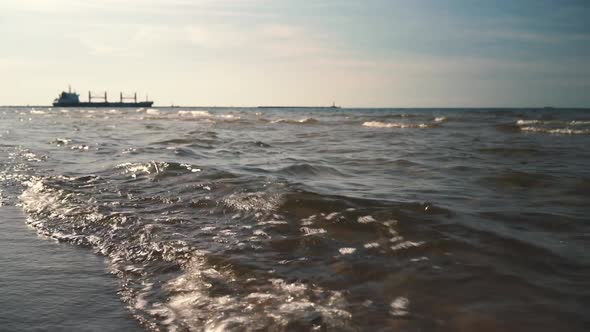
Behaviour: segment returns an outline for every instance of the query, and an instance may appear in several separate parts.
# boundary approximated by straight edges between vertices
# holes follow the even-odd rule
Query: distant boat
[[[278,105],[270,106],[257,106],[257,108],[264,109],[340,109],[341,107],[336,105],[334,103],[330,106],[282,106]]]
[[[67,92],[63,91],[53,102],[53,107],[150,107],[153,105],[153,101],[148,101],[146,96],[146,101],[137,101],[137,94],[135,93],[133,97],[124,97],[122,93],[120,93],[120,102],[109,102],[106,91],[103,96],[93,96],[89,90],[88,95],[88,102],[81,102],[79,99],[79,94],[71,91],[70,87]],[[97,102],[92,102],[92,98],[102,100]],[[133,100],[132,102],[128,102],[125,100]]]

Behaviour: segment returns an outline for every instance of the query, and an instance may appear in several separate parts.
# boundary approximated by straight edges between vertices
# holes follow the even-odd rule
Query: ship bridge
[[[79,98],[79,94],[75,93],[76,92],[71,92],[71,87],[67,92],[63,91],[58,98],[54,100],[55,103],[59,103],[61,104],[68,105],[72,104],[73,105],[78,104],[80,103]]]

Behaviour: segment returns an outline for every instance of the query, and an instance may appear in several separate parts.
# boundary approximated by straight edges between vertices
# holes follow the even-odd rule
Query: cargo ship
[[[132,96],[127,97],[120,93],[120,100],[113,102],[108,101],[108,97],[106,91],[104,95],[97,96],[93,96],[89,90],[88,95],[88,102],[81,102],[77,93],[71,91],[71,87],[69,87],[68,92],[62,91],[60,95],[54,100],[53,105],[55,107],[150,107],[153,105],[153,101],[148,101],[146,96],[146,101],[137,101],[137,92]]]

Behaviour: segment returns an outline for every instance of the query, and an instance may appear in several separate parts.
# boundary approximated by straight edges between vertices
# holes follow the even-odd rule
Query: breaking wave
[[[362,124],[362,126],[366,127],[375,128],[403,128],[401,129],[410,128],[433,128],[437,126],[435,124],[419,123],[411,123],[389,122],[371,121],[367,121]]]
[[[291,119],[284,119],[272,120],[271,123],[290,124],[318,124],[319,122],[319,120],[312,118],[304,118],[302,119],[297,120]]]
[[[553,134],[560,135],[590,135],[590,129],[582,129],[560,128],[554,128],[556,129],[549,128],[526,126],[519,129],[524,132],[543,133]]]
[[[590,135],[590,121],[578,120],[541,120],[533,119],[531,120],[519,119],[516,124],[521,132],[537,133],[541,133],[559,135]]]
[[[153,329],[182,330],[270,329],[289,330],[325,329],[334,331],[355,330],[348,297],[342,289],[329,287],[332,272],[321,261],[311,262],[310,255],[326,258],[340,256],[362,265],[362,256],[371,253],[375,262],[388,259],[388,255],[422,246],[423,241],[407,240],[395,229],[397,221],[407,211],[420,211],[425,217],[445,211],[438,208],[411,204],[396,204],[358,200],[307,193],[280,182],[271,184],[249,180],[245,191],[242,178],[232,174],[187,164],[154,161],[145,163],[127,162],[99,174],[78,177],[60,176],[29,178],[19,200],[29,217],[28,223],[45,236],[93,248],[110,259],[112,272],[121,279],[121,294],[132,312],[144,325]],[[315,271],[315,282],[292,278],[288,272],[295,267],[305,274]],[[174,183],[185,183],[174,193],[160,191]],[[350,246],[341,247],[344,240]],[[375,256],[377,247],[382,253]]]
[[[203,117],[211,117],[211,115],[208,111],[196,110],[189,111],[187,110],[182,110],[177,113],[177,114],[181,116]]]

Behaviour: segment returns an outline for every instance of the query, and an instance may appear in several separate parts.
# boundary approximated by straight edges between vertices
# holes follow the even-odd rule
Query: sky
[[[0,0],[0,105],[47,105],[70,84],[86,101],[88,89],[97,94],[107,91],[115,100],[120,90],[130,95],[136,91],[144,99],[146,94],[158,105],[205,106],[330,105],[334,102],[345,107],[537,107],[541,106],[590,107],[590,0],[407,0],[68,0]]]

